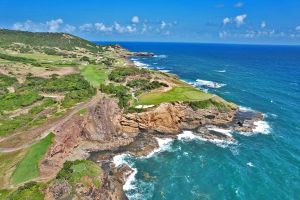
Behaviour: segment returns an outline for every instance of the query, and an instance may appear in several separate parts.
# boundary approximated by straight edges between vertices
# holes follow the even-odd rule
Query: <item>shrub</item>
[[[148,73],[147,70],[143,69],[141,69],[134,67],[120,67],[118,68],[113,70],[108,76],[109,80],[117,82],[123,82],[125,80],[126,76],[128,76],[142,74]]]
[[[128,94],[129,89],[126,87],[122,85],[115,85],[111,83],[107,85],[101,84],[100,86],[100,90],[105,93],[110,94],[112,94],[118,98],[119,100],[118,104],[120,108],[124,108],[128,106],[128,103],[131,98],[131,96],[132,95]]]

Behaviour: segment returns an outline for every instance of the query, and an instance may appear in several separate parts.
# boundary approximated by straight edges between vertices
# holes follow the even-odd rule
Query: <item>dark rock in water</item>
[[[233,128],[233,130],[240,132],[251,132],[255,127],[255,126],[254,122],[258,121],[263,120],[263,114],[259,112],[251,111],[238,111],[234,118],[232,122],[228,124],[229,126]]]
[[[208,127],[199,127],[197,130],[196,135],[198,135],[205,139],[212,140],[221,140],[229,142],[234,142],[235,140],[234,138],[229,135],[225,134],[224,133],[213,130],[209,130]]]
[[[149,52],[134,52],[133,55],[134,56],[148,57],[152,57],[156,54]]]

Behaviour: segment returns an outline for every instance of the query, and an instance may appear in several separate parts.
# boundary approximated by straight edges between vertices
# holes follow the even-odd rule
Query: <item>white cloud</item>
[[[239,8],[243,7],[244,3],[242,2],[237,2],[234,6],[234,7]]]
[[[223,25],[225,25],[231,22],[231,19],[227,17],[223,19]]]
[[[139,21],[140,21],[138,16],[133,16],[131,20],[131,22],[135,24],[139,23]]]
[[[126,26],[126,30],[129,34],[130,33],[136,32],[136,27],[128,25]]]
[[[93,28],[93,24],[89,23],[85,23],[87,24],[84,24],[80,26],[79,27],[80,30],[83,31],[91,31]]]
[[[123,26],[117,22],[114,22],[114,30],[115,30],[119,33],[132,33],[137,31],[136,27],[132,25],[131,27],[131,25]]]
[[[59,18],[60,19],[55,19],[48,21],[44,23],[36,23],[30,20],[28,20],[24,22],[18,22],[14,24],[13,25],[12,29],[17,30],[27,31],[40,32],[44,32],[46,31],[51,32],[55,32],[59,31],[60,28],[63,23],[63,20]]]
[[[46,22],[46,24],[48,27],[48,31],[51,32],[57,32],[61,24],[63,24],[63,20],[59,18],[60,19],[51,20]]]
[[[106,26],[105,24],[101,23],[95,23],[94,25],[96,30],[102,32],[111,32],[113,29],[113,27]]]
[[[265,21],[262,21],[260,26],[261,28],[265,28],[267,25]]]
[[[300,25],[298,26],[296,26],[295,30],[298,31],[300,31]]]
[[[160,26],[161,29],[164,29],[167,25],[168,24],[164,21],[161,21]]]
[[[12,28],[15,30],[30,31],[38,31],[36,30],[37,26],[30,20],[28,20],[22,23],[20,22],[15,23]]]
[[[240,25],[244,24],[244,21],[247,16],[247,14],[242,14],[244,15],[239,15],[234,18],[236,19],[234,19],[237,25],[238,26],[242,26]]]
[[[75,32],[76,28],[77,27],[67,24],[66,25],[63,30],[64,32],[71,33]]]
[[[148,31],[148,26],[145,22],[144,24],[143,22],[142,29],[141,33],[144,33]]]

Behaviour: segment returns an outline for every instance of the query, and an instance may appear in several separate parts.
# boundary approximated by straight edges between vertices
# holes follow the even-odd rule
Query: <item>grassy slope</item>
[[[30,148],[28,152],[22,160],[18,165],[14,172],[11,180],[13,184],[16,184],[24,182],[29,180],[38,176],[38,163],[40,159],[44,156],[52,142],[54,136],[51,132],[47,137],[43,139],[39,142],[35,144]]]
[[[75,36],[63,33],[35,33],[22,31],[18,31],[10,30],[0,29],[0,47],[5,47],[14,43],[24,43],[22,44],[33,46],[31,47],[39,46],[56,47],[61,49],[70,50],[75,49],[75,47],[78,47],[87,49],[94,52],[99,51],[102,49],[97,45],[88,41]]]
[[[90,84],[94,86],[95,87],[99,87],[99,85],[105,82],[108,78],[107,70],[106,72],[102,67],[102,66],[93,65],[89,65],[82,68],[81,72],[85,79],[90,82]]]
[[[139,98],[139,102],[137,103],[144,105],[155,105],[159,104],[163,102],[167,102],[186,101],[201,101],[206,100],[212,97],[213,95],[204,92],[198,89],[191,87],[175,87],[169,91],[165,92],[156,92],[156,91],[140,95]]]
[[[13,169],[26,153],[23,149],[19,151],[8,153],[0,153],[0,188],[1,188],[8,185],[8,179],[11,174],[13,170]]]
[[[64,165],[63,169],[58,173],[57,178],[59,180],[66,180],[70,185],[74,186],[79,183],[81,183],[85,185],[86,186],[90,186],[92,185],[96,187],[100,187],[101,184],[100,179],[102,172],[101,168],[95,163],[91,161],[87,160],[77,160],[75,161],[67,161]],[[88,176],[89,180],[85,179]]]

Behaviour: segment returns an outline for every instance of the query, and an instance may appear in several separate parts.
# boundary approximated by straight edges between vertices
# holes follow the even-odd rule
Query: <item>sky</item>
[[[67,32],[87,39],[93,41],[144,41],[167,42],[187,42],[216,43],[277,44],[300,45],[300,0],[186,0],[25,0],[0,0],[0,28],[39,32]]]

